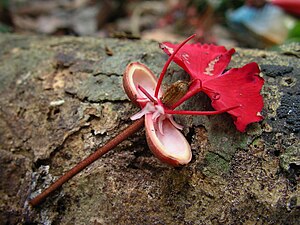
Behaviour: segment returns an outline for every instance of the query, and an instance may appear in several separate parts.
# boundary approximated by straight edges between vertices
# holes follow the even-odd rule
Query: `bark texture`
[[[262,92],[265,102],[264,121],[249,126],[246,133],[237,132],[229,115],[191,117],[187,116],[176,117],[178,121],[185,126],[184,132],[192,147],[194,160],[188,165],[181,168],[168,167],[159,162],[148,149],[143,130],[128,139],[75,177],[37,208],[30,208],[27,202],[74,165],[131,123],[129,117],[139,110],[127,98],[122,88],[122,74],[127,64],[133,61],[141,61],[158,75],[167,58],[155,42],[134,40],[82,38],[68,37],[54,38],[33,36],[0,35],[0,220],[2,224],[30,223],[37,224],[297,224],[300,212],[299,176],[300,172],[300,152],[299,136],[300,126],[299,43],[282,46],[276,51],[269,51],[238,49],[229,67],[238,67],[255,60],[260,66],[266,83]],[[200,93],[184,105],[190,109],[210,109],[208,98]],[[177,66],[172,65],[166,83],[180,79],[187,79],[187,75]]]

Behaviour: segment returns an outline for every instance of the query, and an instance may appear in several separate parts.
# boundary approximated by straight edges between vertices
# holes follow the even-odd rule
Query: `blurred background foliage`
[[[133,0],[0,0],[0,33],[10,32],[24,34],[61,35],[89,36],[102,37],[132,38],[151,39],[159,41],[179,41],[196,32],[199,42],[214,43],[231,47],[236,46],[258,48],[270,47],[289,41],[300,41],[299,13],[290,14],[285,3],[290,2],[300,8],[300,0],[272,0],[191,0],[184,1],[176,0],[155,0],[151,1]]]

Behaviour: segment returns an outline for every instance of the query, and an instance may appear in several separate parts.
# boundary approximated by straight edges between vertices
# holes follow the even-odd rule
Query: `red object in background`
[[[296,15],[299,16],[300,16],[300,0],[270,0],[271,3],[278,6],[282,8],[286,11]]]

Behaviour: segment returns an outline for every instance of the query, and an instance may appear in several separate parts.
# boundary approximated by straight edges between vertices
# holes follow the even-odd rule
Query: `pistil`
[[[169,65],[178,51],[180,50],[180,48],[190,40],[196,36],[196,34],[192,35],[180,44],[171,55],[168,59],[163,68],[158,80],[155,91],[154,97],[158,98],[158,93],[162,83],[162,81]]]

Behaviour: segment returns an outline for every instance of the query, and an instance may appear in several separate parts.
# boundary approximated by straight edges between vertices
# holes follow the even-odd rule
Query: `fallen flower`
[[[167,49],[170,56],[163,69],[158,79],[154,75],[149,68],[142,64],[137,62],[128,65],[123,76],[123,82],[124,88],[129,98],[143,109],[139,112],[130,118],[134,120],[145,116],[145,129],[148,143],[151,150],[160,160],[173,166],[184,165],[190,161],[192,156],[190,146],[182,134],[177,130],[183,127],[175,122],[172,116],[174,114],[197,115],[210,115],[233,111],[243,107],[239,101],[230,100],[230,104],[224,104],[215,111],[195,111],[173,110],[179,105],[193,95],[200,91],[205,91],[210,95],[216,95],[216,92],[212,91],[214,87],[218,87],[219,83],[214,86],[213,85],[201,86],[204,81],[200,80],[199,75],[194,73],[190,82],[178,81],[172,85],[164,94],[161,88],[161,83],[169,65],[173,59],[183,65],[188,64],[197,71],[202,64],[196,61],[190,61],[189,59],[195,52],[191,51],[191,55],[182,51],[184,44],[194,36],[192,36],[180,44],[173,47],[164,45],[164,49]],[[226,51],[225,47],[212,46],[217,50],[204,59],[209,63],[206,67],[200,68],[211,76],[213,72],[217,71],[222,72],[229,62],[232,51],[224,55],[220,55],[220,50]],[[222,99],[221,104],[224,99],[222,95],[226,95],[223,90],[232,88],[226,83],[224,88],[218,88],[220,93],[217,100]],[[210,79],[202,79],[209,83]],[[183,67],[187,70],[191,67]],[[212,60],[208,61],[210,56]],[[178,60],[180,58],[183,60]]]

